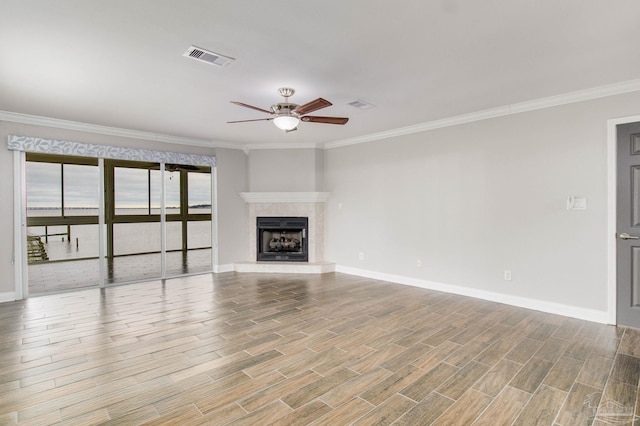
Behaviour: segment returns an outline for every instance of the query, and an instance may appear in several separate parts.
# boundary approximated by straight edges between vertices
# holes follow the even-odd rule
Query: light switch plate
[[[583,197],[577,197],[571,196],[566,199],[568,200],[567,201],[566,206],[567,210],[587,210],[587,199]]]

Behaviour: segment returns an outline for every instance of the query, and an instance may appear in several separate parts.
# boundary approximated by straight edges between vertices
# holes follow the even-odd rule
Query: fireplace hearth
[[[256,239],[257,247],[257,261],[308,262],[308,217],[257,217]]]

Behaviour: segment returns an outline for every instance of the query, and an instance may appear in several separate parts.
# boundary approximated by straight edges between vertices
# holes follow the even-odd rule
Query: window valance
[[[55,140],[24,136],[8,135],[8,150],[39,153],[78,156],[96,158],[113,159],[187,165],[215,167],[216,162],[215,156],[211,156],[160,151],[125,147],[109,146],[59,140]]]

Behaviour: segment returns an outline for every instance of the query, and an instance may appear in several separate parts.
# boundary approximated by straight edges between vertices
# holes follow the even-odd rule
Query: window
[[[152,200],[151,193],[151,188],[152,184],[156,188],[160,187],[159,182],[152,182],[152,177],[159,180],[159,175],[155,174],[152,176],[149,169],[135,168],[114,167],[113,175],[114,179],[113,187],[114,191],[114,213],[117,215],[147,215],[151,214],[152,206],[159,205],[159,190],[155,191],[155,195],[158,199]]]
[[[63,194],[64,216],[70,216],[97,215],[99,207],[99,197],[100,181],[97,166],[69,164],[62,164],[63,176]]]
[[[51,217],[60,216],[94,216],[98,214],[99,192],[99,178],[97,165],[77,164],[64,163],[56,157],[49,159],[57,162],[44,162],[45,157],[37,155],[33,161],[30,157],[26,163],[27,191],[27,215],[31,217],[38,216],[42,217],[47,216]]]
[[[27,162],[26,168],[27,188],[27,216],[62,216],[62,183],[61,179],[62,165],[53,163]]]
[[[210,173],[192,173],[188,173],[188,205],[190,214],[211,214],[211,178]]]

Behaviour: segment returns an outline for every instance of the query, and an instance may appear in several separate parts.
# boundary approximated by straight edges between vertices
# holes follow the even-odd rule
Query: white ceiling
[[[0,9],[0,110],[126,129],[200,139],[212,145],[255,146],[317,144],[340,141],[511,104],[638,79],[640,75],[640,0],[563,0],[329,0],[312,2],[303,0],[1,0]],[[233,100],[265,108],[281,100],[276,90],[281,86],[297,89],[291,101],[300,104],[322,96],[334,105],[311,114],[351,117],[345,126],[301,122],[298,131],[286,134],[267,121],[226,125],[226,121],[263,118],[268,115],[228,103]],[[181,56],[191,44],[237,59],[223,69]],[[346,104],[359,99],[376,105],[374,109],[360,110]]]

